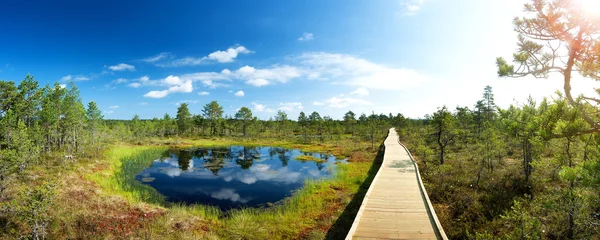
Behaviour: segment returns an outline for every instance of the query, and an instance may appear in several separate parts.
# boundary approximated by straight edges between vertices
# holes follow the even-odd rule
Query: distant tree
[[[66,90],[57,83],[55,83],[53,87],[47,85],[44,89],[44,94],[42,98],[41,115],[42,130],[44,134],[45,143],[45,149],[47,153],[55,146],[60,147],[61,143],[59,133],[61,122],[62,113],[63,105],[61,104],[66,93]]]
[[[174,126],[176,124],[172,123],[174,122],[171,116],[167,113],[165,113],[165,114],[161,120],[160,127],[161,131],[163,131],[164,135],[169,136],[171,136],[175,134],[176,130]]]
[[[278,110],[277,114],[275,117],[275,121],[277,122],[278,128],[278,132],[281,134],[285,134],[287,124],[288,120],[288,116],[284,111],[280,110]]]
[[[346,125],[346,132],[350,132],[354,137],[354,127],[356,123],[357,122],[355,113],[351,111],[347,111],[349,112],[345,113],[344,117],[343,117],[345,125]]]
[[[193,116],[193,121],[194,125],[198,130],[198,132],[203,132],[205,128],[206,121],[202,115],[198,114]]]
[[[177,122],[178,130],[180,134],[187,134],[192,125],[192,116],[190,112],[189,113],[188,105],[187,103],[183,103],[178,107],[177,112],[177,118],[176,116]]]
[[[511,105],[507,110],[502,111],[503,119],[504,119],[503,124],[506,132],[518,139],[521,151],[523,172],[526,184],[529,184],[531,174],[533,171],[532,161],[539,155],[540,139],[538,136],[539,128],[536,117],[539,113],[537,107],[537,103],[529,96],[527,103],[523,104],[520,108]]]
[[[319,113],[315,111],[313,111],[309,116],[308,118],[310,127],[316,131],[318,133],[321,140],[322,142],[323,135],[322,137],[322,132],[323,126],[322,128],[323,120]]]
[[[60,120],[61,124],[61,133],[63,141],[71,143],[70,148],[71,153],[80,151],[79,144],[81,140],[85,122],[86,117],[86,111],[84,106],[81,101],[80,93],[78,89],[75,84],[72,82],[67,85],[67,90],[62,102],[62,115]]]
[[[308,118],[302,110],[299,114],[298,118],[298,122],[301,127],[303,133],[304,141],[305,143],[307,139],[306,138],[307,136],[306,129],[309,123]]]
[[[329,138],[333,138],[331,136],[335,129],[334,128],[334,120],[329,116],[324,116],[323,119],[322,128],[323,130]],[[320,139],[323,140],[323,137]]]
[[[87,118],[88,122],[88,127],[92,135],[92,146],[96,145],[95,144],[96,137],[96,133],[103,118],[102,112],[99,110],[95,102],[93,101],[92,101],[88,103],[88,107],[86,113]]]
[[[492,87],[488,85],[484,88],[483,99],[482,98],[484,107],[483,112],[486,121],[490,122],[495,120],[497,111],[496,112],[497,108],[494,101],[494,96],[492,92]]]
[[[472,130],[474,123],[474,117],[472,111],[467,107],[457,107],[455,111],[455,115],[457,126],[457,132],[458,138],[464,145],[468,146],[471,140],[472,136]]]
[[[141,139],[143,132],[143,127],[140,119],[138,114],[135,114],[132,119],[131,124],[131,131],[136,139],[139,141]]]
[[[435,132],[436,141],[440,149],[440,164],[444,165],[445,155],[445,149],[449,144],[453,142],[455,135],[456,137],[455,130],[455,120],[451,113],[448,111],[446,106],[444,106],[432,115],[432,122],[434,126]]]
[[[498,76],[503,77],[522,77],[531,75],[537,78],[547,78],[550,73],[558,73],[563,76],[564,92],[569,105],[578,108],[582,117],[591,127],[581,132],[600,132],[600,125],[597,106],[600,102],[600,98],[583,96],[582,101],[578,101],[573,98],[571,91],[571,80],[574,72],[595,80],[600,80],[600,44],[597,39],[600,34],[600,24],[598,24],[598,17],[585,11],[579,1],[571,0],[533,0],[525,5],[525,16],[515,18],[513,23],[518,34],[518,51],[512,55],[514,66],[501,57],[497,57]]]
[[[34,78],[34,76],[27,74],[25,78],[21,81],[18,87],[19,92],[19,96],[18,111],[21,118],[25,123],[27,127],[32,127],[36,114],[39,109],[40,102],[43,91],[38,88],[39,86],[38,82]]]
[[[247,128],[249,124],[253,119],[252,112],[249,108],[245,107],[242,107],[236,112],[235,117],[236,119],[242,122],[243,135],[246,136],[247,136]]]
[[[223,116],[223,110],[222,106],[219,105],[217,101],[211,101],[211,102],[205,105],[202,110],[203,114],[206,119],[210,121],[211,131],[212,134],[216,135],[218,132],[217,128],[222,120]]]
[[[372,144],[371,149],[374,149],[374,146],[375,134],[382,120],[380,120],[379,116],[372,112],[372,113],[367,119],[367,124],[369,131],[369,139],[370,139]]]
[[[358,121],[358,122],[362,124],[366,123],[366,122],[368,119],[366,115],[367,114],[362,113],[359,118]]]

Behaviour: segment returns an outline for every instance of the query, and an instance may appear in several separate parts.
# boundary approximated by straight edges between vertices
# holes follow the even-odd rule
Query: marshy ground
[[[55,204],[48,213],[53,220],[48,234],[50,238],[114,239],[121,238],[166,239],[335,239],[344,237],[351,224],[368,185],[366,180],[376,171],[373,164],[377,154],[377,149],[371,149],[366,145],[345,140],[337,143],[309,144],[300,144],[276,140],[261,140],[249,142],[227,139],[198,140],[189,139],[159,140],[140,145],[119,144],[98,153],[96,158],[80,159],[71,165],[52,164],[48,167],[37,167],[30,170],[29,184],[45,181],[55,181],[58,189]],[[281,201],[258,208],[245,207],[232,209],[225,212],[218,207],[200,204],[181,204],[165,201],[165,196],[147,184],[152,177],[141,178],[136,176],[171,149],[188,149],[192,147],[223,147],[232,145],[255,146],[274,146],[290,149],[299,149],[305,152],[321,153],[347,159],[347,164],[336,164],[336,168],[331,177],[320,180],[305,180],[303,187]],[[298,155],[304,161],[314,161],[316,165],[323,162],[322,158],[316,155]],[[23,189],[28,181],[20,181]]]

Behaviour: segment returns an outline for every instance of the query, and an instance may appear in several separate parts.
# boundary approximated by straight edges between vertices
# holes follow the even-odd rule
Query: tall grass
[[[165,197],[159,193],[152,187],[143,184],[136,180],[135,176],[144,169],[150,166],[154,160],[160,158],[168,149],[164,147],[142,147],[120,146],[113,149],[107,153],[108,167],[102,171],[97,172],[89,176],[89,179],[100,185],[107,195],[119,195],[123,197],[131,203],[138,203],[143,202],[164,205]]]

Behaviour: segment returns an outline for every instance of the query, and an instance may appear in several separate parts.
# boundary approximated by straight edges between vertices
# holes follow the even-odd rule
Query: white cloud
[[[167,90],[164,90],[160,91],[151,91],[145,94],[144,97],[153,98],[162,98],[166,97],[169,93],[169,91]]]
[[[236,57],[240,54],[248,54],[252,52],[250,51],[243,46],[238,46],[234,48],[229,48],[225,51],[216,51],[208,55],[208,59],[214,60],[218,62],[223,63],[233,62]]]
[[[374,63],[367,60],[349,55],[318,52],[316,53],[307,53],[303,54],[297,58],[301,64],[305,66],[305,70],[310,75],[318,75],[320,79],[331,80],[335,83],[361,87],[369,89],[394,90],[400,90],[420,84],[429,80],[429,78],[411,69],[399,68],[392,68]]]
[[[234,94],[236,97],[242,97],[246,94],[241,90],[237,92]]]
[[[176,76],[171,75],[159,81],[155,81],[144,78],[140,83],[156,84],[162,86],[168,86],[167,90],[162,90],[158,91],[158,90],[151,91],[145,94],[144,97],[155,98],[162,98],[166,96],[171,93],[189,93],[193,91],[193,86],[191,80],[183,80]]]
[[[304,110],[301,102],[285,102],[278,104],[281,106],[277,109],[287,112],[291,112]]]
[[[112,105],[114,106],[109,106],[110,109],[116,109],[120,107],[117,105]]]
[[[425,0],[402,0],[400,3],[401,7],[402,15],[407,16],[412,16],[416,14],[420,11],[421,7],[425,2]]]
[[[222,200],[228,200],[233,202],[237,202],[244,203],[248,202],[251,199],[246,199],[241,197],[240,194],[236,193],[234,189],[222,189],[218,191],[211,193],[211,197]]]
[[[170,87],[169,87],[168,91],[171,92],[188,93],[193,91],[193,88],[192,81],[186,81],[181,84]]]
[[[251,79],[245,82],[248,84],[257,87],[265,86],[269,84],[270,83],[266,80],[261,78],[257,79]]]
[[[75,77],[74,80],[75,81],[86,81],[91,79],[88,77],[86,77],[82,75],[79,75]]]
[[[206,87],[208,87],[212,89],[219,87],[224,87],[229,86],[226,84],[215,82],[211,80],[202,80],[201,83]]]
[[[111,80],[111,84],[116,84],[127,83],[128,81],[127,79],[123,78],[120,78],[116,79],[112,81]]]
[[[177,177],[181,175],[182,171],[180,168],[168,168],[165,172],[165,174],[171,177]]]
[[[230,79],[229,77],[224,74],[219,73],[215,72],[199,72],[197,73],[185,74],[181,76],[181,79],[186,80],[197,81],[201,82],[204,86],[211,88],[214,88],[227,86],[227,84],[225,84],[217,82],[218,81],[229,81]]]
[[[162,53],[156,56],[145,59],[142,61],[150,62],[160,67],[174,67],[195,66],[208,63],[214,61],[221,63],[227,63],[232,62],[241,54],[248,54],[252,52],[243,46],[235,46],[223,51],[219,50],[211,53],[206,56],[202,57],[185,57],[168,61],[160,61],[162,60],[174,58],[171,54],[167,53]]]
[[[233,73],[235,78],[244,80],[249,81],[255,80],[254,83],[266,82],[271,81],[275,81],[283,83],[287,82],[292,79],[297,78],[301,76],[301,70],[297,68],[292,66],[282,65],[273,65],[272,67],[263,69],[257,69],[253,67],[245,65],[247,66],[242,67]],[[255,81],[258,79],[263,79],[261,80]]]
[[[184,57],[186,58],[177,59],[163,66],[166,67],[175,67],[190,66],[194,66],[199,65],[203,63],[205,63],[205,57],[200,58],[190,57]]]
[[[198,92],[198,95],[203,96],[209,95],[211,93],[204,91],[200,92]]]
[[[224,82],[235,80],[235,79],[245,81],[247,84],[259,87],[271,84],[275,82],[285,83],[292,79],[302,77],[302,70],[296,67],[285,65],[274,65],[260,70],[250,66],[244,66],[234,71],[228,69],[224,69],[220,72],[200,72],[180,75],[180,79],[184,81],[188,80],[200,82],[206,87],[211,88],[230,86]],[[153,81],[150,80],[142,81],[143,79],[139,82],[142,84],[133,86],[134,87],[144,85],[160,85],[161,82]]]
[[[182,100],[184,101],[180,101],[174,104],[177,106],[181,105],[183,103],[192,104],[196,104],[200,101],[196,100]]]
[[[254,111],[259,112],[272,112],[276,111],[270,108],[266,108],[268,107],[265,105],[254,102],[252,102],[253,107]]]
[[[135,70],[135,66],[123,63],[121,63],[113,66],[109,66],[108,68],[113,71],[133,71]]]
[[[297,39],[300,41],[309,41],[314,39],[314,37],[312,33],[306,33],[306,32],[299,38]]]
[[[367,96],[369,95],[369,91],[365,88],[364,87],[360,87],[354,91],[349,94],[353,95],[362,96]]]
[[[180,78],[176,76],[171,75],[167,77],[162,81],[168,85],[181,85],[183,82]]]
[[[185,74],[178,76],[170,76],[161,80],[150,80],[148,76],[144,76],[128,85],[135,88],[143,86],[163,86],[167,88],[146,93],[146,97],[162,98],[173,92],[191,92],[193,89],[192,82],[199,82],[206,87],[213,88],[228,86],[230,81],[237,80],[243,81],[247,84],[258,87],[278,83],[283,83],[300,78],[327,81],[333,84],[340,84],[358,87],[349,95],[360,97],[369,95],[371,89],[390,90],[402,90],[419,85],[430,80],[430,78],[411,69],[391,67],[371,62],[365,59],[349,55],[320,52],[313,52],[287,58],[293,65],[283,65],[275,64],[265,68],[257,68],[247,65],[235,70],[224,69],[219,72],[200,72]],[[248,50],[239,46],[230,51],[245,52]],[[336,106],[336,104],[329,104],[325,102],[318,102],[314,105],[321,103]],[[336,98],[344,99],[342,95]]]
[[[105,114],[111,114],[115,112],[111,110],[107,111],[102,112]]]
[[[166,58],[170,58],[172,55],[170,53],[166,52],[162,52],[157,55],[152,57],[142,59],[142,61],[152,63],[159,61]]]
[[[59,84],[61,88],[64,88],[62,89],[66,88],[66,84]]]
[[[321,106],[325,105],[325,103],[317,101],[315,101],[314,100],[313,105],[317,106]]]
[[[327,105],[327,107],[336,108],[346,108],[352,105],[353,106],[358,106],[356,105],[364,106],[371,105],[371,102],[366,100],[353,98],[343,97],[333,97],[324,101],[323,105]]]
[[[90,80],[90,78],[82,75],[75,75],[77,76],[70,75],[66,75],[61,78],[60,81],[64,82],[73,81],[85,81]]]
[[[60,80],[60,81],[64,81],[63,82],[72,80],[73,76],[72,78],[72,75],[65,75],[67,76],[63,76]]]

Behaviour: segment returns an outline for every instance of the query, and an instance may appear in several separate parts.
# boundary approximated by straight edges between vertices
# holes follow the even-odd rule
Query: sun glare
[[[600,18],[600,0],[578,0],[580,3],[582,8],[585,13],[590,15],[595,18]]]

